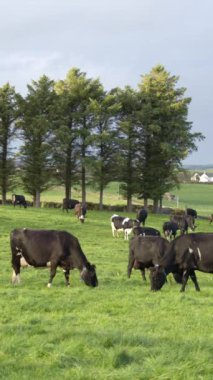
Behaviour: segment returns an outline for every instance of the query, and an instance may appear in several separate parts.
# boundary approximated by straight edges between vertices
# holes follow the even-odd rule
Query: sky
[[[77,67],[93,79],[99,78],[107,91],[117,86],[122,88],[128,85],[136,89],[141,80],[141,76],[149,73],[153,67],[159,64],[163,65],[168,72],[179,77],[178,87],[186,87],[186,95],[192,99],[189,109],[188,121],[193,123],[192,132],[201,132],[205,137],[204,141],[197,143],[198,150],[187,157],[183,165],[213,164],[212,142],[213,138],[213,69],[213,0],[207,0],[61,0],[0,0],[1,12],[0,35],[0,87],[9,82],[17,91],[24,95],[27,91],[27,84],[45,74],[50,78],[55,80],[64,79],[68,71],[73,67]]]

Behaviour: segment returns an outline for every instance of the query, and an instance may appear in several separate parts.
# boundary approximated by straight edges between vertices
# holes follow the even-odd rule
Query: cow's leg
[[[50,269],[50,278],[47,286],[50,288],[52,285],[53,278],[55,277],[56,273],[57,266],[58,264],[54,262],[51,262]]]
[[[184,292],[185,290],[186,285],[189,277],[189,270],[185,270],[183,273],[182,282],[182,286],[180,290],[180,292]]]
[[[12,277],[12,284],[19,283],[20,283],[20,256],[17,256],[17,252],[16,251],[14,256],[13,254],[12,261],[12,266],[13,270]]]
[[[69,270],[65,270],[64,268],[63,272],[64,270],[65,282],[66,286],[70,286],[69,275],[70,275],[70,271]]]
[[[145,269],[140,269],[142,278],[145,282],[146,280]]]
[[[194,271],[195,270],[192,270],[189,275],[190,275],[190,277],[192,280],[195,286],[196,291],[200,291],[200,289],[197,279],[196,275]]]
[[[129,261],[127,271],[127,275],[129,279],[131,275],[131,274],[135,259],[134,258],[133,254],[130,252],[129,257]]]

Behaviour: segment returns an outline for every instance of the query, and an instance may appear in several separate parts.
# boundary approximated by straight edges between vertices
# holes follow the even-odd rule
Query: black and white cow
[[[111,218],[111,223],[112,233],[113,237],[118,237],[119,235],[119,231],[123,231],[124,233],[124,239],[127,240],[129,239],[129,236],[132,231],[133,227],[139,226],[140,222],[136,219],[131,219],[127,217],[123,217],[116,214],[114,214]]]
[[[12,194],[12,203],[14,206],[15,207],[17,205],[24,206],[24,208],[27,208],[27,203],[24,196],[22,195],[20,195]]]
[[[163,230],[164,236],[165,238],[169,238],[171,241],[172,237],[175,238],[178,230],[179,229],[178,224],[172,221],[166,221],[163,225]]]
[[[77,200],[73,199],[68,199],[64,198],[62,204],[62,208],[64,212],[65,209],[68,213],[69,208],[70,210],[75,208],[75,205],[81,203]]]
[[[160,231],[152,227],[145,227],[137,226],[139,227],[134,227],[133,229],[133,233],[134,235],[151,236],[161,236]]]
[[[12,256],[13,275],[12,280],[13,283],[19,282],[20,272],[21,266],[45,267],[50,265],[50,277],[48,287],[51,287],[53,279],[56,273],[56,270],[58,266],[62,268],[64,272],[66,285],[70,286],[69,279],[70,270],[77,268],[81,273],[81,278],[85,283],[86,285],[94,287],[98,285],[98,282],[94,265],[90,264],[82,250],[79,242],[77,238],[66,231],[46,230],[35,230],[26,228],[13,230],[10,235],[10,239]]]
[[[152,290],[159,290],[165,284],[166,275],[172,272],[173,273],[182,274],[182,282],[181,291],[184,291],[189,277],[191,277],[197,291],[200,291],[195,272],[196,270],[208,273],[213,273],[213,233],[190,233],[192,234],[183,235],[178,237],[171,242],[164,256],[156,263],[159,265],[151,270],[150,275]]]
[[[147,211],[143,206],[138,212],[136,216],[137,220],[139,220],[142,225],[145,226],[145,223],[148,216],[148,212]]]
[[[160,259],[165,253],[169,245],[169,243],[167,239],[157,236],[143,236],[139,235],[134,237],[130,240],[129,247],[129,258],[128,262],[127,275],[129,279],[131,275],[132,268],[140,270],[142,276],[145,280],[144,276],[145,270],[147,268],[149,269],[157,265]]]

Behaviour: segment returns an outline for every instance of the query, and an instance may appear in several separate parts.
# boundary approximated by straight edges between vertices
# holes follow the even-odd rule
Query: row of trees
[[[15,186],[15,169],[18,165],[20,169],[19,174],[24,190],[32,196],[35,206],[40,207],[40,194],[56,182],[64,185],[66,198],[71,198],[71,189],[74,184],[80,183],[82,191],[82,201],[86,203],[86,186],[89,181],[100,192],[100,209],[102,209],[104,189],[110,181],[118,181],[122,183],[122,190],[126,197],[128,210],[131,210],[133,194],[142,197],[146,206],[148,199],[152,199],[156,209],[164,193],[171,190],[178,183],[178,172],[181,167],[181,161],[197,148],[195,143],[205,137],[200,133],[192,133],[192,123],[188,121],[188,109],[191,99],[185,96],[186,89],[177,87],[179,77],[170,75],[163,66],[159,65],[143,76],[136,90],[127,85],[124,89],[116,88],[109,91],[105,90],[99,79],[88,78],[86,74],[77,68],[71,68],[65,79],[56,82],[45,76],[27,86],[27,95],[24,97],[19,94],[7,83],[0,90],[0,184],[3,204],[5,203],[8,190]],[[20,140],[21,144],[18,153],[14,153],[12,146],[14,139]]]

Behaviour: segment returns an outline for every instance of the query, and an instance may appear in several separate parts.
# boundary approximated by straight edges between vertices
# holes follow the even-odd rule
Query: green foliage
[[[73,212],[68,214],[59,210],[37,209],[33,208],[23,209],[6,206],[0,208],[1,225],[0,232],[1,255],[0,298],[1,313],[0,320],[1,325],[0,374],[1,379],[56,379],[60,378],[80,380],[133,379],[139,380],[158,379],[176,380],[189,379],[212,379],[212,323],[211,319],[212,309],[212,279],[210,274],[197,273],[201,289],[200,293],[195,292],[193,283],[189,281],[185,294],[179,292],[180,287],[170,278],[168,284],[159,292],[151,294],[148,277],[146,283],[142,282],[139,272],[135,270],[129,280],[126,275],[128,252],[128,243],[123,238],[113,239],[110,226],[110,212],[97,212],[89,211],[85,223],[81,225],[76,219]],[[44,228],[66,230],[77,236],[88,259],[96,265],[100,287],[93,289],[86,287],[79,279],[79,272],[75,269],[71,275],[71,288],[65,288],[63,272],[59,269],[50,290],[46,286],[50,270],[28,268],[21,271],[21,285],[11,286],[10,280],[12,272],[10,258],[9,232],[16,227]],[[147,225],[161,229],[166,217],[149,215]],[[199,231],[212,231],[207,221],[200,221]]]

